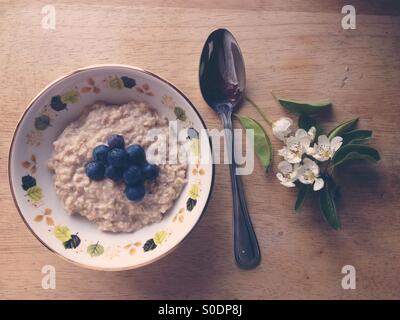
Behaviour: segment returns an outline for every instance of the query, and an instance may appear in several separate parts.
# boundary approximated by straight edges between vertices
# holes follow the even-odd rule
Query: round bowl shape
[[[120,65],[101,65],[80,69],[53,82],[35,97],[22,116],[14,133],[9,156],[9,178],[11,191],[19,213],[30,230],[48,249],[71,262],[90,269],[116,271],[136,268],[150,263],[164,256],[178,246],[197,224],[205,209],[212,189],[214,176],[214,165],[206,159],[211,159],[211,144],[208,138],[199,140],[191,134],[188,140],[199,148],[189,148],[197,151],[191,156],[194,160],[189,163],[187,171],[187,183],[171,209],[167,212],[161,222],[152,224],[132,233],[109,233],[98,230],[95,224],[79,216],[70,216],[65,212],[61,203],[56,194],[51,173],[47,167],[47,160],[51,157],[53,150],[52,144],[68,124],[77,118],[86,107],[98,101],[103,101],[109,104],[122,104],[133,100],[147,103],[161,115],[178,122],[178,129],[194,128],[197,133],[206,128],[200,115],[190,101],[173,85],[154,74],[138,68]]]

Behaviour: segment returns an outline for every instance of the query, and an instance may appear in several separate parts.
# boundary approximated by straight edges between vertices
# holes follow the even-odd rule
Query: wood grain
[[[356,30],[342,30],[340,25],[342,1],[258,0],[241,1],[117,0],[112,4],[108,1],[52,1],[57,11],[57,30],[42,30],[40,23],[42,17],[40,10],[47,1],[8,1],[0,0],[0,109],[0,298],[88,299],[223,298],[235,299],[312,298],[334,299],[400,298],[400,214],[400,150],[398,146],[400,115],[400,29],[399,4],[395,1],[353,1],[358,11]],[[254,271],[241,271],[234,265],[231,247],[231,201],[227,166],[217,166],[215,190],[205,217],[187,241],[175,252],[158,262],[138,270],[115,273],[94,272],[74,266],[51,254],[30,233],[18,215],[10,195],[7,174],[7,158],[10,141],[18,119],[28,102],[48,83],[63,74],[80,67],[101,63],[117,63],[134,65],[151,70],[170,80],[185,92],[198,108],[210,128],[220,127],[219,121],[201,98],[197,80],[199,54],[205,39],[211,30],[222,26],[229,28],[239,40],[246,62],[249,94],[273,119],[286,114],[271,98],[271,89],[282,96],[303,99],[331,98],[335,110],[325,118],[328,128],[338,121],[360,116],[360,127],[374,129],[374,144],[382,154],[382,162],[371,171],[368,167],[347,167],[340,175],[343,197],[338,206],[344,229],[336,233],[326,226],[315,204],[309,198],[300,215],[293,214],[294,191],[281,187],[275,178],[275,169],[265,176],[257,162],[254,174],[244,178],[251,215],[259,239],[263,257],[262,264]],[[46,264],[55,265],[57,272],[57,290],[41,289],[41,267]],[[341,267],[348,264],[354,265],[357,271],[357,290],[341,289]],[[250,106],[246,105],[241,111],[262,120]],[[274,150],[280,146],[273,140]]]

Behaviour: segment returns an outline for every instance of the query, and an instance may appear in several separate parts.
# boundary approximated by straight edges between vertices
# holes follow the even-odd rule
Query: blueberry
[[[121,79],[123,81],[124,87],[129,88],[133,88],[136,84],[136,83],[135,79],[130,78],[125,76],[122,76]]]
[[[104,175],[105,169],[104,165],[98,162],[92,161],[90,162],[88,162],[85,166],[85,171],[87,176],[92,180],[98,181],[104,179]]]
[[[125,145],[125,142],[123,136],[115,134],[113,134],[108,138],[107,142],[109,146],[109,147],[113,148],[117,148],[124,149]]]
[[[123,178],[126,184],[129,185],[134,185],[138,183],[142,180],[142,173],[139,167],[134,165],[132,165],[125,170],[123,174]]]
[[[128,199],[132,201],[137,201],[142,200],[145,195],[145,188],[142,183],[138,185],[132,186],[127,186],[125,189],[125,194]]]
[[[99,162],[105,165],[107,165],[107,155],[111,148],[105,145],[99,145],[94,148],[92,153],[93,157],[93,159],[97,162]]]
[[[144,178],[151,181],[151,180],[155,180],[158,177],[159,173],[159,168],[157,165],[153,164],[146,164],[142,169],[142,171]]]
[[[36,185],[36,179],[33,177],[29,175],[27,175],[22,177],[22,187],[25,191],[32,187]]]
[[[137,144],[133,144],[135,145],[130,145],[130,146],[126,148],[126,150],[129,156],[129,159],[130,163],[138,165],[140,165],[144,163],[146,158],[145,149],[144,151],[143,147]]]
[[[107,166],[105,170],[105,177],[110,179],[116,182],[118,182],[122,180],[123,173],[123,169],[119,167]]]
[[[108,152],[107,159],[108,164],[115,167],[124,167],[128,164],[128,160],[129,160],[127,152],[123,149],[116,148],[112,149]]]
[[[50,105],[52,109],[56,111],[60,111],[66,108],[66,104],[62,102],[61,97],[62,96],[56,95],[58,96],[53,96],[51,99]]]

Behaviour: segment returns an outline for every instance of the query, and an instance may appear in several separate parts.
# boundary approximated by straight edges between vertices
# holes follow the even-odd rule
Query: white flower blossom
[[[279,179],[281,184],[287,187],[295,187],[294,183],[297,179],[297,173],[299,165],[297,164],[293,165],[290,163],[286,161],[281,161],[278,165],[278,170],[281,171],[276,174],[276,175],[278,179]]]
[[[300,163],[302,159],[303,154],[307,152],[310,148],[310,144],[314,139],[316,130],[314,126],[307,132],[303,129],[298,129],[293,137],[292,135],[286,139],[286,146],[278,151],[278,154],[282,156],[284,159],[290,163]]]
[[[307,154],[310,155],[317,160],[322,162],[327,160],[332,159],[335,153],[341,146],[343,142],[343,140],[340,136],[335,137],[330,141],[328,137],[325,135],[320,135],[318,138],[318,143],[314,144],[314,146],[313,147],[308,149]]]
[[[272,123],[272,129],[273,133],[279,140],[283,141],[285,140],[287,136],[291,134],[291,127],[293,124],[293,120],[287,117],[283,117]]]
[[[310,144],[313,140],[314,141],[316,133],[316,129],[314,126],[310,128],[307,133],[310,140]]]
[[[324,180],[323,179],[319,177],[320,171],[319,167],[315,162],[308,158],[304,158],[302,166],[299,167],[298,172],[298,178],[301,183],[306,184],[313,184],[313,191],[317,191],[323,188],[324,184]]]

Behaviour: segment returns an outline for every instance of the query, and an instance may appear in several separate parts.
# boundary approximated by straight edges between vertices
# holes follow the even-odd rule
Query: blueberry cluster
[[[145,192],[144,181],[154,181],[159,176],[159,168],[156,164],[151,164],[146,161],[146,156],[144,148],[138,144],[131,145],[125,148],[125,142],[123,136],[114,134],[109,137],[107,141],[107,145],[98,145],[93,150],[93,160],[85,164],[85,170],[86,174],[91,180],[98,181],[108,178],[116,182],[122,181],[126,184],[125,194],[130,201],[137,201],[143,199]]]

